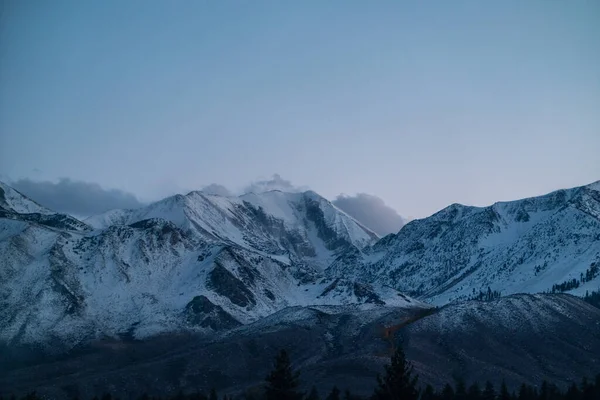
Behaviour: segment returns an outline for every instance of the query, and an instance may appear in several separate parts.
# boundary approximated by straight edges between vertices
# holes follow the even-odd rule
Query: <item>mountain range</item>
[[[187,329],[208,333],[231,328],[254,321],[289,306],[354,304],[364,308],[386,305],[428,307],[423,303],[409,298],[391,288],[325,275],[324,270],[337,258],[348,251],[361,249],[376,242],[378,237],[314,192],[286,193],[275,191],[238,197],[223,197],[197,192],[170,197],[137,210],[116,210],[81,221],[69,216],[51,212],[3,183],[0,189],[0,253],[3,263],[0,273],[0,340],[9,343],[46,343],[53,340],[67,347],[102,337],[116,337],[125,334],[140,338]]]
[[[516,293],[536,293],[561,290],[581,296],[600,287],[600,181],[589,185],[555,192],[543,196],[479,207],[454,204],[429,217],[411,221],[397,233],[381,238],[314,192],[292,193],[273,191],[226,198],[197,191],[174,196],[135,210],[115,210],[80,221],[72,217],[49,210],[5,184],[0,184],[0,281],[0,341],[7,343],[39,343],[58,342],[67,347],[99,338],[128,336],[144,338],[163,333],[191,330],[208,334],[251,323],[290,306],[341,305],[365,309],[385,307],[425,308],[463,300],[494,297]]]
[[[600,181],[586,186],[556,191],[542,196],[507,202],[499,202],[487,207],[476,207],[453,204],[427,218],[412,221],[394,235],[389,235],[371,245],[345,253],[333,262],[327,273],[332,276],[344,276],[372,283],[385,284],[438,305],[477,297],[488,292],[504,295],[516,293],[537,293],[558,290],[584,296],[586,291],[597,291],[600,286]]]
[[[429,217],[408,222],[399,232],[381,238],[318,194],[271,191],[230,198],[196,191],[167,198],[139,209],[111,211],[82,220],[50,210],[0,182],[0,371],[7,376],[0,384],[19,393],[36,386],[52,398],[66,397],[71,389],[90,396],[107,387],[129,394],[154,384],[158,393],[170,393],[171,389],[213,385],[235,392],[260,381],[271,364],[268,358],[280,346],[291,346],[305,377],[327,389],[342,375],[357,392],[367,393],[388,356],[381,327],[403,326],[404,345],[418,372],[429,382],[439,385],[451,378],[494,379],[502,375],[512,385],[546,376],[565,383],[584,374],[595,374],[600,366],[600,310],[576,298],[600,289],[600,181],[585,186],[553,192],[543,196],[479,207],[454,204]],[[236,352],[243,362],[232,363],[228,354]],[[153,384],[140,378],[150,373]],[[480,372],[495,370],[493,377]]]

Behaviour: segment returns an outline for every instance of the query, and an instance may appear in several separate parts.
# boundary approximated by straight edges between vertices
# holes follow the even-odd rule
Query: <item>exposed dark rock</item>
[[[229,299],[233,303],[239,306],[245,307],[249,305],[255,305],[256,301],[252,292],[246,287],[242,281],[237,278],[228,270],[217,261],[214,268],[209,274],[209,279],[207,283],[208,287],[210,288],[220,295]]]
[[[212,303],[206,296],[201,295],[193,298],[186,306],[185,312],[188,322],[193,325],[210,328],[216,331],[220,330],[231,329],[241,325],[241,323],[234,318],[219,306]]]

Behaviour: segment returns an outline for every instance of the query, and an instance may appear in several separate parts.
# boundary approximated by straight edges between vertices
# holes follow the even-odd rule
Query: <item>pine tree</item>
[[[501,386],[499,398],[499,400],[511,400],[512,397],[509,392],[505,381],[503,379]]]
[[[215,388],[213,388],[215,387],[211,388],[209,396],[209,400],[218,400],[218,396]]]
[[[496,399],[496,395],[495,390],[493,384],[489,381],[487,381],[485,387],[484,391],[482,393],[482,400],[494,400]]]
[[[581,384],[581,399],[584,400],[596,400],[594,395],[595,389],[593,384],[592,384],[584,377]]]
[[[540,392],[538,397],[538,400],[549,400],[549,385],[547,381],[545,380],[544,379],[540,388]]]
[[[442,391],[442,400],[454,400],[455,395],[454,390],[451,385],[447,383],[444,387]]]
[[[523,383],[520,387],[518,396],[518,400],[536,400],[537,396],[537,393],[534,388]]]
[[[566,400],[580,400],[581,396],[581,393],[579,389],[575,383],[572,383],[570,387],[568,389],[564,397],[565,399]]]
[[[420,400],[436,400],[437,398],[436,394],[433,388],[430,384],[427,384],[427,385],[421,395]]]
[[[456,382],[455,396],[455,400],[467,400],[467,395],[466,386],[464,380],[460,379],[459,378]]]
[[[337,387],[338,386],[334,386],[332,389],[332,390],[326,398],[326,400],[341,400],[340,395],[341,392],[340,391]]]
[[[482,394],[479,386],[477,382],[474,382],[469,388],[467,395],[467,399],[470,400],[481,400],[481,398]]]
[[[186,397],[181,389],[180,389],[177,394],[173,397],[173,400],[185,400]]]
[[[266,394],[266,400],[296,400],[302,398],[302,394],[296,390],[299,384],[299,372],[294,373],[292,370],[291,363],[288,355],[285,350],[281,350],[277,356],[276,356],[273,369],[266,379],[267,383]]]
[[[315,386],[313,385],[310,391],[308,396],[307,396],[306,400],[320,400],[320,398],[317,390]]]
[[[391,364],[385,366],[385,377],[377,376],[378,384],[372,397],[373,400],[414,400],[418,399],[418,392],[416,388],[418,376],[413,374],[413,366],[406,359],[402,347],[399,345],[391,360]]]

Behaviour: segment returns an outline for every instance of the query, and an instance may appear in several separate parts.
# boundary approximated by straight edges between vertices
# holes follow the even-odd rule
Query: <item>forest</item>
[[[140,395],[137,400],[319,400],[596,400],[600,399],[600,373],[592,381],[585,377],[578,383],[573,382],[569,387],[562,387],[545,380],[538,386],[522,384],[518,390],[509,390],[504,381],[498,388],[488,381],[483,384],[476,382],[467,385],[465,381],[458,380],[452,384],[448,383],[438,391],[430,385],[420,385],[419,376],[415,373],[411,364],[406,358],[403,349],[399,346],[386,366],[383,374],[379,375],[372,395],[366,397],[353,394],[341,386],[333,386],[328,393],[319,393],[315,386],[304,392],[299,389],[302,385],[300,373],[293,370],[291,361],[286,350],[280,350],[275,358],[272,369],[259,390],[254,389],[234,395],[220,394],[213,388],[207,393],[198,392],[192,393],[180,392],[172,396],[165,397],[155,396],[145,393]],[[46,398],[32,392],[22,397],[13,396],[5,397],[0,396],[0,400],[41,400]],[[98,397],[93,397],[92,400],[120,400],[108,393]],[[69,400],[81,400],[77,396]]]

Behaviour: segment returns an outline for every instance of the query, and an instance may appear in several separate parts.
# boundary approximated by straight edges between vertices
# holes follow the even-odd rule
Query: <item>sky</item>
[[[59,203],[77,198],[70,190],[106,205],[116,198],[129,205],[208,186],[238,193],[256,183],[281,179],[292,186],[311,189],[332,200],[356,199],[356,204],[382,204],[408,218],[423,218],[450,204],[486,205],[586,184],[600,178],[600,2],[591,0],[419,1],[183,1],[125,0],[83,1],[7,0],[0,7],[0,178],[51,196]]]

